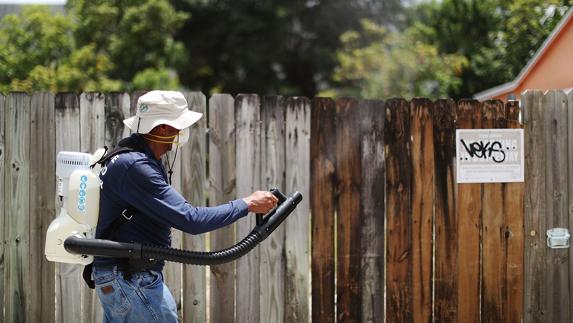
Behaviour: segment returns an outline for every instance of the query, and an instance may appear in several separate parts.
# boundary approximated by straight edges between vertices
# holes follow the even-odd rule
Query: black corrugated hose
[[[236,260],[246,254],[272,233],[296,207],[302,199],[302,195],[297,191],[288,198],[275,188],[270,190],[279,200],[278,207],[265,216],[257,215],[257,226],[243,239],[231,247],[218,251],[207,252],[183,250],[165,247],[142,245],[138,243],[128,243],[97,239],[88,239],[81,235],[69,236],[64,243],[65,249],[72,254],[91,255],[104,257],[125,258],[137,260],[143,259],[147,260],[154,259],[197,265],[216,265]]]

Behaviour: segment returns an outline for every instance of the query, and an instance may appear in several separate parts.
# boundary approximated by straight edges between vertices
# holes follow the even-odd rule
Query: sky
[[[62,5],[66,3],[66,0],[0,0],[0,5],[3,4],[43,4],[58,5]]]

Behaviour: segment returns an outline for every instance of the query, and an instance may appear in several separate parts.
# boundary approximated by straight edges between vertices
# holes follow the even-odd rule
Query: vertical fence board
[[[524,286],[523,282],[524,276],[524,201],[524,183],[506,183],[504,186],[504,213],[506,216],[506,230],[504,236],[507,246],[507,271],[504,278],[507,282],[507,288],[504,292],[504,301],[507,302],[505,317],[507,322],[514,323],[519,323],[523,321],[523,308]],[[511,101],[506,104],[507,128],[522,128],[519,119],[519,103],[516,101]]]
[[[261,188],[261,147],[260,100],[258,95],[246,95],[238,95],[235,102],[236,132],[236,146],[240,148],[236,152],[236,165],[238,170],[237,175],[237,197],[244,197]],[[260,301],[259,297],[260,293],[259,269],[260,261],[260,250],[256,248],[237,261],[237,285],[236,289],[237,295],[236,299],[237,303],[236,313],[238,322],[260,322]],[[241,238],[247,235],[255,225],[255,217],[251,214],[237,223],[237,236]]]
[[[130,117],[130,98],[129,94],[116,92],[105,95],[105,145],[110,148],[116,146],[121,139],[129,136],[129,128],[125,127],[123,120]]]
[[[508,286],[504,276],[507,271],[507,255],[508,245],[505,239],[506,221],[503,206],[505,198],[503,183],[488,183],[483,185],[482,198],[482,285],[481,312],[482,322],[506,322],[505,314],[507,305],[505,292]],[[487,101],[482,104],[482,127],[486,129],[499,128],[504,128],[506,124],[504,107],[502,101]]]
[[[172,295],[176,304],[177,312],[179,321],[182,320],[182,264],[174,262],[166,262],[163,271],[164,279],[165,283]],[[181,193],[182,191],[182,174],[181,169],[182,159],[178,150],[175,157],[175,146],[173,150],[167,153],[162,160],[166,171],[172,170],[171,182],[170,185],[177,191]],[[170,237],[171,241],[171,248],[181,249],[182,247],[183,231],[171,227],[171,233]]]
[[[274,186],[284,192],[285,156],[285,103],[284,98],[277,96],[268,96],[262,98],[261,115],[262,128],[261,137],[261,169],[262,185],[265,190]],[[260,246],[260,282],[266,282],[261,284],[260,299],[260,322],[284,322],[284,312],[285,294],[284,287],[285,281],[284,276],[285,272],[284,263],[284,248],[285,232],[284,225],[280,225]]]
[[[480,239],[481,217],[482,212],[481,208],[482,184],[458,184],[457,210],[458,226],[458,276],[457,289],[458,321],[471,323],[480,321]],[[471,100],[463,100],[458,103],[457,117],[458,117],[458,129],[477,129],[481,128],[481,111],[479,102]]]
[[[546,165],[547,190],[545,192],[547,225],[542,233],[551,228],[569,228],[568,193],[567,173],[568,167],[567,162],[568,146],[567,119],[567,104],[565,94],[561,91],[549,91],[544,95],[545,117],[545,152],[548,159]],[[568,253],[567,249],[547,249],[546,272],[547,280],[544,287],[548,289],[547,299],[545,298],[547,309],[547,322],[569,322],[570,293],[569,288]]]
[[[54,198],[57,194],[55,182],[56,178],[55,169],[56,162],[55,147],[55,119],[54,96],[48,93],[37,93],[32,96],[31,101],[30,168],[30,268],[37,273],[30,276],[30,283],[32,292],[30,300],[30,322],[54,322],[55,318],[54,313],[54,284],[55,266],[53,262],[48,262],[44,254],[46,234],[48,226],[55,216],[55,207]]]
[[[545,265],[546,247],[544,227],[546,227],[545,221],[546,203],[544,196],[546,185],[545,165],[548,157],[544,151],[538,152],[545,145],[544,120],[543,95],[541,91],[526,91],[523,95],[526,157],[525,162],[525,231],[527,239],[525,246],[526,259],[524,268],[525,274],[524,289],[525,295],[524,304],[525,312],[524,322],[547,322],[547,311],[544,305],[546,296],[545,291],[545,283],[541,279],[546,269]]]
[[[6,150],[7,144],[5,134],[6,111],[5,104],[5,97],[0,92],[0,198],[1,196],[0,203],[0,305],[0,321],[5,322],[4,311],[5,300],[4,298],[5,288],[4,284],[5,264],[5,260],[4,253],[6,236],[4,231],[7,212],[6,213],[5,194],[5,185],[4,176],[6,168],[5,166],[6,158]]]
[[[435,231],[435,272],[434,277],[435,291],[434,322],[457,322],[457,288],[458,266],[457,258],[458,244],[457,224],[458,220],[456,211],[454,167],[455,151],[455,137],[456,103],[452,100],[438,100],[435,104],[433,113],[434,121],[435,175],[434,173],[435,189],[434,205]]]
[[[383,320],[384,316],[384,212],[385,205],[384,200],[384,129],[384,102],[380,100],[366,100],[359,103],[361,130],[362,134],[360,139],[361,159],[361,175],[362,179],[361,192],[362,215],[361,220],[360,243],[362,254],[360,264],[361,318],[362,322],[379,322]]]
[[[7,216],[4,229],[5,243],[5,274],[4,278],[5,296],[5,319],[9,322],[27,322],[30,318],[29,314],[30,298],[32,292],[29,279],[31,273],[29,260],[30,244],[29,217],[30,213],[29,206],[30,183],[29,179],[30,173],[30,157],[29,153],[30,143],[31,116],[30,97],[24,93],[11,93],[8,97],[6,103],[6,124],[11,126],[6,127],[6,162],[8,166],[5,170],[5,208]]]
[[[106,120],[105,113],[105,98],[103,94],[98,92],[88,92],[80,94],[80,151],[92,154],[99,148],[103,147],[105,140],[105,124]],[[83,266],[77,266],[80,277],[80,285],[75,288],[80,288],[80,294],[82,306],[81,310],[82,314],[82,322],[91,322],[96,323],[96,316],[102,316],[102,314],[95,290],[89,289],[81,277]]]
[[[567,107],[568,115],[567,113],[568,133],[568,156],[567,154],[568,162],[567,161],[568,168],[568,195],[569,219],[568,217],[570,232],[573,224],[573,110],[573,88],[565,92],[567,99]],[[570,247],[568,256],[569,266],[569,291],[573,293],[573,248]],[[570,319],[573,319],[573,299],[570,299],[569,314]],[[573,298],[573,294],[568,297]]]
[[[387,226],[387,254],[386,258],[387,266],[386,288],[387,292],[386,322],[408,322],[412,321],[413,306],[412,301],[412,256],[411,199],[411,179],[412,174],[411,155],[410,110],[409,103],[402,99],[392,99],[386,102],[385,111],[385,150],[387,154],[386,158]]]
[[[352,98],[341,98],[336,101],[336,171],[338,179],[337,185],[338,201],[336,210],[337,214],[337,236],[335,240],[337,244],[337,322],[361,322],[361,310],[360,269],[361,261],[360,226],[362,219],[360,204],[361,173],[360,139],[358,101]]]
[[[81,275],[82,266],[71,264],[58,263],[56,266],[56,322],[81,322],[82,315],[81,308],[80,286],[84,284]],[[56,152],[65,151],[80,151],[80,106],[78,96],[72,93],[61,93],[56,95],[55,101],[56,117]],[[61,211],[59,206],[57,212]]]
[[[312,100],[311,119],[311,185],[312,189],[311,194],[312,230],[312,260],[311,264],[312,276],[312,322],[335,322],[334,302],[335,294],[334,277],[334,250],[333,246],[334,236],[334,223],[336,180],[335,170],[336,158],[335,118],[336,107],[333,100],[324,98],[316,98]]]
[[[412,146],[411,152],[412,162],[412,197],[411,212],[412,220],[412,270],[413,322],[428,322],[432,321],[433,288],[432,284],[433,240],[433,204],[434,194],[433,190],[434,184],[434,157],[433,124],[431,113],[433,105],[429,99],[413,99],[411,103],[411,124]]]
[[[209,102],[209,205],[214,206],[233,200],[236,196],[236,151],[234,98],[229,94],[215,94]],[[235,262],[209,267],[210,273],[210,322],[235,322],[234,314],[235,306],[234,284],[235,274]],[[235,229],[236,223],[210,233],[210,240],[211,250],[220,250],[235,244]]]
[[[206,127],[207,123],[206,106],[206,98],[201,92],[194,92],[185,94],[190,109],[199,113],[203,113],[203,117],[192,127],[189,142],[181,148],[182,192],[183,196],[194,206],[206,206],[206,164],[207,160],[206,151]],[[182,313],[184,322],[206,322],[206,266],[183,266],[183,296],[182,294],[183,309]],[[194,236],[187,234],[183,234],[183,249],[190,250],[205,250],[205,235],[200,235]]]
[[[284,222],[285,231],[286,270],[285,289],[285,322],[291,323],[306,322],[310,321],[309,290],[310,279],[309,270],[310,263],[309,258],[310,200],[310,102],[307,98],[288,98],[286,102],[286,128],[285,132],[286,140],[285,191],[289,193],[299,191],[303,196],[303,200],[299,204],[296,210]]]

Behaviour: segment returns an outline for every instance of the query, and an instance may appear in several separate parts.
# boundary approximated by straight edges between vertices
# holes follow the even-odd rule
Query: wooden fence
[[[548,249],[545,241],[547,228],[571,226],[573,210],[573,111],[573,93],[527,91],[523,96],[521,115],[525,129],[526,183],[456,184],[454,134],[457,128],[521,128],[519,103],[413,99],[368,100],[239,95],[216,94],[208,100],[200,92],[185,93],[192,109],[209,115],[193,128],[190,142],[181,150],[172,184],[194,205],[216,205],[258,189],[276,186],[287,192],[299,190],[305,198],[294,214],[258,248],[234,263],[209,268],[168,263],[164,276],[177,302],[182,322],[570,322],[573,318],[571,249]],[[102,315],[97,298],[80,280],[80,266],[49,263],[43,255],[46,228],[59,210],[55,181],[55,152],[62,150],[91,152],[105,144],[110,146],[129,133],[120,121],[133,113],[139,93],[27,94],[15,93],[0,97],[0,267],[0,297],[4,322],[101,322]],[[254,224],[253,216],[209,234],[193,236],[173,231],[173,246],[187,249],[222,249],[248,233]]]

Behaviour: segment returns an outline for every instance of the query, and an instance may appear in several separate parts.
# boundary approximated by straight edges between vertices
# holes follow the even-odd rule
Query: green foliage
[[[514,79],[560,20],[570,5],[569,0],[450,0],[437,1],[422,2],[411,12],[410,23],[417,29],[418,37],[425,42],[435,45],[441,54],[460,54],[465,56],[469,63],[464,69],[462,74],[463,84],[457,89],[449,94],[454,97],[469,97],[478,92]]]
[[[0,23],[0,90],[5,92],[11,89],[10,85],[14,83],[14,90],[26,90],[36,84],[39,90],[49,90],[45,83],[49,84],[54,70],[63,63],[63,59],[72,53],[72,41],[69,36],[71,31],[72,22],[61,14],[53,15],[44,7],[32,6],[24,9],[22,15],[7,15]],[[30,79],[29,76],[33,71],[33,75]]]
[[[175,41],[172,36],[181,26],[188,14],[176,12],[167,0],[97,1],[69,0],[67,6],[70,15],[53,14],[44,6],[25,6],[21,14],[7,15],[0,23],[0,92],[15,91],[114,91],[147,88],[167,88],[174,89],[179,87],[177,74],[167,71],[166,67],[172,68],[184,63],[186,58],[183,45]]]
[[[342,35],[342,49],[338,51],[338,57],[339,65],[334,74],[335,79],[342,86],[335,90],[336,95],[351,95],[368,98],[384,98],[394,96],[400,96],[408,98],[419,96],[436,98],[443,97],[460,86],[462,82],[460,77],[462,69],[467,65],[467,60],[461,55],[455,54],[441,55],[435,46],[418,40],[413,29],[408,29],[403,32],[391,31],[370,21],[363,21],[361,31],[350,31]]]
[[[170,4],[168,0],[117,0],[113,1],[103,0],[68,0],[67,7],[69,11],[75,18],[77,26],[74,34],[79,46],[94,44],[97,51],[106,54],[114,64],[111,69],[110,76],[120,79],[126,82],[130,82],[138,72],[151,68],[158,68],[162,66],[177,67],[184,63],[186,59],[184,48],[182,44],[174,41],[173,36],[177,30],[181,27],[189,15],[175,10]]]

